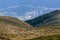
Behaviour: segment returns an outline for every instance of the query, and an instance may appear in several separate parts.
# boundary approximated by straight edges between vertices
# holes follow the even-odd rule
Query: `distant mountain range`
[[[48,13],[44,14],[46,15],[39,16],[33,19],[25,21],[26,22],[34,26],[38,26],[47,25],[55,25],[55,26],[60,24],[60,10],[55,10],[55,11]]]

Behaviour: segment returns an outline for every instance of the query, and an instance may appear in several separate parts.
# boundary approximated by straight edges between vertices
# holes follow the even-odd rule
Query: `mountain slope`
[[[23,27],[28,28],[32,26],[16,18],[11,17],[7,16],[0,16],[0,20],[2,20],[0,22],[4,21],[14,25],[16,26],[17,25],[21,27]]]
[[[55,11],[48,13],[38,17],[34,18],[35,19],[24,21],[34,26],[38,26],[47,25],[55,25],[55,26],[60,24],[60,10],[55,10]]]
[[[42,27],[39,27],[33,30],[35,30],[36,37],[29,39],[30,40],[56,40],[60,39],[60,26],[46,26]]]
[[[15,19],[16,18],[8,17],[8,16],[0,16],[0,40],[30,40],[31,39],[33,40],[35,37],[36,39],[38,38],[40,40],[40,37],[42,37],[42,36],[44,37],[44,36],[51,36],[51,35],[60,35],[60,27],[59,26],[56,27],[56,26],[53,26],[51,27],[51,26],[44,26],[44,27],[33,27],[26,23],[26,25],[25,22],[23,22],[17,19]],[[24,26],[25,25],[25,26]]]
[[[28,40],[60,40],[60,35],[49,35],[47,36],[43,36],[31,39]]]
[[[21,37],[19,38],[23,38],[23,37],[25,33],[24,33],[27,29],[27,31],[32,28],[32,26],[18,19],[12,17],[6,16],[0,16],[0,39],[3,40],[12,40],[10,39],[14,40],[15,38],[18,39],[16,37],[20,35]],[[20,32],[21,32],[21,33],[20,34]],[[27,32],[26,31],[26,33],[27,33]]]

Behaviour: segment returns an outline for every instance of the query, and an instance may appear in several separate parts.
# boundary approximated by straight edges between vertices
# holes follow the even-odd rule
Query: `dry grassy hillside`
[[[16,18],[15,18],[8,16],[0,16],[0,20],[2,20],[9,23],[20,26],[21,28],[21,26],[27,28],[32,27],[31,26],[31,25],[28,24]],[[28,26],[29,26],[29,27],[28,27]]]
[[[25,28],[21,28],[14,26],[10,24],[6,24],[2,23],[0,25],[0,39],[5,40],[27,40],[40,37],[42,36],[46,36],[51,35],[49,36],[54,35],[60,35],[60,27],[59,26],[57,27],[53,26],[55,27],[49,27],[51,26],[47,27],[44,27],[31,29],[29,30]]]
[[[25,30],[27,30],[31,28],[32,28],[32,26],[24,22],[22,22],[22,21],[12,17],[4,16],[0,16],[0,38],[2,38],[4,40],[5,38],[9,39],[14,37],[14,39],[17,35],[21,35],[19,36],[23,37],[21,36],[24,31],[25,33]]]
[[[34,40],[36,40],[33,38],[38,38],[42,36],[48,36],[51,35],[49,36],[54,35],[60,35],[60,26],[48,26],[38,27],[34,27],[34,28],[30,25],[17,19],[10,17],[2,17],[1,15],[0,20],[0,40],[31,40],[29,39]],[[39,38],[39,40],[40,40],[40,39]]]
[[[28,39],[31,40],[60,40],[60,26],[42,26],[44,27],[36,28],[35,29],[35,34],[36,34],[38,35],[34,38]]]

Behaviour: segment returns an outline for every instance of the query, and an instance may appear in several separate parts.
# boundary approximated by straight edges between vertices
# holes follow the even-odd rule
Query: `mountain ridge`
[[[43,24],[43,25],[51,21],[55,21],[59,19],[59,17],[58,17],[60,14],[60,10],[56,10],[54,11],[53,11],[49,13],[47,13],[41,16],[39,16],[33,19],[25,21],[26,22],[34,26],[39,25],[39,26]],[[49,25],[50,25],[50,24],[49,23]]]

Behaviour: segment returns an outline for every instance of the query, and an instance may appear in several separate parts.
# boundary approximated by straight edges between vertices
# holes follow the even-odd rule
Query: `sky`
[[[23,20],[28,20],[36,17],[44,14],[54,10],[60,10],[60,6],[59,3],[60,5],[60,0],[0,0],[0,16],[11,16],[19,19],[25,21]]]

